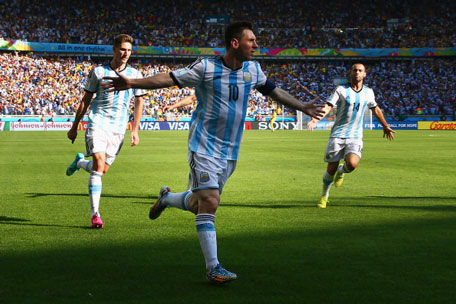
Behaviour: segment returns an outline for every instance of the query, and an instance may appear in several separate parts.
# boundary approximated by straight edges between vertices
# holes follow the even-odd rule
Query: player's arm
[[[393,132],[394,134],[395,132],[395,131],[391,129],[391,128],[384,117],[383,113],[379,107],[377,106],[373,108],[372,107],[372,112],[377,119],[383,127],[383,131],[384,133],[383,137],[385,137],[385,135],[388,140],[393,140],[394,138]]]
[[[134,118],[133,127],[131,134],[131,146],[134,146],[139,144],[139,136],[138,131],[139,133],[139,127],[141,119],[144,106],[143,102],[143,98],[144,97],[140,96],[135,98],[134,114]]]
[[[313,102],[309,102],[305,103],[301,102],[284,90],[277,87],[275,87],[270,93],[269,95],[273,100],[282,104],[288,107],[301,111],[305,113],[313,118],[321,118],[324,113],[322,109],[323,105],[317,104]],[[259,92],[263,93],[260,89]]]
[[[92,100],[94,93],[86,91],[82,99],[76,112],[75,118],[72,125],[71,129],[67,132],[67,137],[74,143],[75,140],[77,136],[77,129],[80,121],[83,117],[87,111],[88,108]]]
[[[103,77],[103,82],[100,83],[101,87],[109,92],[126,90],[131,88],[148,89],[155,89],[164,88],[172,86],[176,84],[174,80],[169,73],[164,73],[156,75],[151,77],[143,78],[128,78],[119,73],[116,69],[115,72],[119,77]]]
[[[316,118],[312,117],[312,119],[308,122],[307,126],[310,131],[313,131],[315,128],[318,122],[319,121],[328,115],[328,114],[332,109],[332,105],[331,105],[328,103],[326,103],[323,107],[322,109],[324,113],[323,114],[320,118]]]
[[[191,95],[182,99],[178,102],[172,105],[168,105],[164,106],[164,110],[166,111],[170,111],[174,109],[186,106],[191,104],[195,102],[196,100],[196,95]]]

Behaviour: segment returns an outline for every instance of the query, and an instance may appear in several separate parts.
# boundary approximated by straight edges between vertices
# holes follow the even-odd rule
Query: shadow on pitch
[[[453,303],[455,295],[452,272],[454,261],[449,257],[454,250],[454,234],[446,232],[455,230],[454,218],[444,219],[407,220],[381,224],[375,223],[337,225],[330,227],[316,228],[317,222],[309,228],[307,222],[290,229],[277,228],[265,233],[256,228],[249,232],[221,235],[219,239],[220,257],[227,265],[223,265],[238,274],[239,279],[229,285],[221,287],[209,285],[205,279],[204,263],[197,237],[181,237],[177,233],[164,238],[159,225],[148,225],[143,229],[150,229],[147,237],[133,233],[91,236],[74,234],[74,244],[65,243],[46,246],[32,242],[29,250],[19,251],[12,247],[2,255],[2,274],[0,278],[2,303],[17,303],[25,297],[39,303],[49,303],[56,299],[66,303],[152,303],[193,303],[197,303],[204,299],[213,299],[212,303],[353,303],[353,299],[362,299],[362,303],[427,303],[428,298],[437,303]],[[426,288],[439,281],[439,289]],[[315,284],[315,282],[337,282],[337,284]]]
[[[70,196],[83,197],[88,197],[88,193],[24,193],[29,196],[27,197],[34,198],[38,197],[55,196],[65,196],[72,197]],[[113,198],[128,198],[149,199],[157,199],[158,197],[157,195],[145,196],[122,195],[115,195],[102,193],[102,197]]]
[[[304,208],[315,207],[313,206],[312,206],[307,203],[303,203],[294,205],[286,204],[257,204],[240,204],[236,203],[232,204],[228,203],[221,203],[221,207],[239,207],[244,208],[265,209],[283,209],[300,208]]]
[[[382,199],[390,200],[393,199],[429,199],[448,200],[456,200],[456,197],[451,197],[433,196],[399,196],[401,197],[393,196],[367,196],[367,198]]]
[[[91,227],[85,226],[70,226],[66,225],[50,224],[45,224],[31,223],[31,221],[26,219],[17,218],[4,216],[0,216],[0,224],[11,225],[27,226],[42,227],[58,227],[69,228],[88,229],[92,229]]]
[[[330,197],[330,206],[337,207],[364,208],[395,209],[412,209],[428,211],[456,211],[456,205],[448,205],[447,203],[456,202],[456,197],[423,196],[419,197],[407,196],[400,197],[386,196],[366,196],[364,197],[336,197],[332,199]],[[304,201],[288,201],[284,204],[279,202],[267,204],[263,201],[262,202],[245,204],[239,203],[221,203],[221,207],[234,207],[260,209],[288,209],[311,208],[315,208],[316,201],[302,200]],[[429,200],[429,204],[423,205],[422,200]],[[421,200],[420,204],[415,204],[413,200]],[[406,203],[407,200],[411,200],[411,203]],[[380,204],[385,202],[385,205]]]
[[[456,197],[423,196],[419,197],[407,196],[400,197],[386,196],[367,196],[365,197],[341,197],[330,200],[330,205],[336,207],[365,208],[392,209],[411,209],[427,211],[448,211],[452,212],[456,211],[456,205],[449,205],[448,203],[456,202]],[[423,205],[423,200],[430,200],[427,204]],[[416,200],[420,200],[420,202],[416,204]],[[380,203],[385,203],[385,205],[378,204]],[[368,203],[372,201],[372,204]],[[410,202],[406,201],[410,200]]]

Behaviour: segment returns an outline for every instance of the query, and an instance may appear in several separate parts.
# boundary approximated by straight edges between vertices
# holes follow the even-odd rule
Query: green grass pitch
[[[181,131],[141,132],[141,145],[131,148],[127,140],[117,160],[103,180],[101,212],[106,227],[101,230],[89,229],[88,173],[82,171],[68,178],[64,171],[77,152],[84,152],[83,132],[72,146],[64,132],[0,132],[0,303],[409,303],[454,303],[456,295],[456,131],[398,131],[394,142],[383,139],[380,131],[365,131],[363,158],[357,170],[347,176],[342,187],[332,189],[328,209],[317,209],[315,205],[320,195],[322,175],[326,166],[322,160],[329,132],[283,131],[245,131],[237,168],[225,187],[216,219],[219,258],[226,268],[238,274],[239,279],[224,287],[212,286],[205,281],[204,264],[192,214],[176,209],[167,209],[157,221],[148,220],[148,211],[162,185],[168,185],[176,192],[184,191],[187,183],[188,171],[186,142],[187,132]]]

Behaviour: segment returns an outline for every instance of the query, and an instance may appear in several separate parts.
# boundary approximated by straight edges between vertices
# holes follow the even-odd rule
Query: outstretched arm
[[[275,101],[280,103],[288,107],[301,111],[314,118],[320,119],[324,113],[322,109],[323,105],[316,104],[313,102],[309,102],[305,103],[301,102],[282,89],[275,87],[269,96]]]
[[[385,137],[385,135],[388,140],[393,140],[394,138],[393,132],[394,134],[395,132],[395,131],[391,129],[391,128],[384,117],[383,113],[379,107],[378,106],[374,108],[373,107],[372,111],[374,115],[381,124],[383,126],[383,130],[384,134],[383,137]]]
[[[176,103],[172,105],[168,105],[164,106],[164,110],[167,111],[174,110],[172,109],[183,107],[191,104],[196,101],[196,95],[191,95],[182,99]]]
[[[139,136],[138,131],[139,133],[139,127],[143,110],[144,105],[143,104],[143,98],[141,97],[137,97],[135,98],[134,117],[133,128],[131,134],[131,146],[134,146],[139,144]]]
[[[308,122],[307,126],[310,131],[312,131],[315,129],[317,122],[324,118],[330,112],[332,108],[332,107],[330,104],[326,103],[323,108],[324,113],[321,118],[313,118]]]
[[[82,99],[76,112],[75,118],[72,125],[71,129],[67,132],[67,136],[74,144],[74,142],[77,137],[77,129],[80,121],[83,117],[87,111],[88,107],[90,104],[92,100],[94,93],[88,92],[86,91]]]
[[[174,81],[171,77],[169,73],[164,73],[156,75],[151,77],[134,79],[128,78],[121,74],[116,70],[115,72],[119,77],[103,77],[104,81],[101,83],[101,87],[109,92],[125,90],[132,88],[151,89],[166,88],[175,85]]]

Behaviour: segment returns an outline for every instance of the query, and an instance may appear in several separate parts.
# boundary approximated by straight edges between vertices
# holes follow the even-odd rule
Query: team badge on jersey
[[[208,172],[201,172],[200,175],[200,181],[203,182],[208,182],[210,178],[209,179],[209,175]]]
[[[249,82],[251,82],[251,76],[250,72],[244,72],[243,75],[244,81]]]

